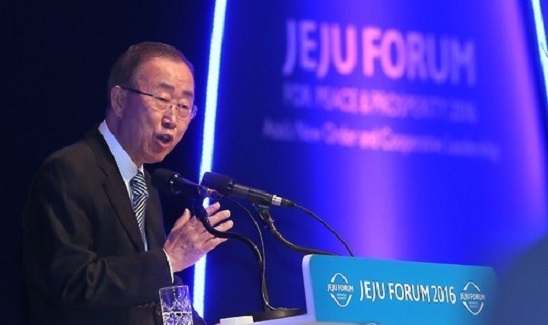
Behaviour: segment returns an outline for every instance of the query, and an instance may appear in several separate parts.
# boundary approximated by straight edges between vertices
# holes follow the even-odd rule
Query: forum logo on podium
[[[331,297],[339,307],[347,307],[352,299],[354,291],[354,286],[350,284],[346,276],[340,273],[337,273],[331,277],[330,283],[327,286],[327,291]]]

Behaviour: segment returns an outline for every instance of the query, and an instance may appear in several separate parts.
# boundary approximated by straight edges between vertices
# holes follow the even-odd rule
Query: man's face
[[[152,97],[122,90],[124,93],[120,115],[121,120],[119,126],[118,139],[137,166],[147,163],[153,163],[161,161],[173,150],[175,146],[182,138],[190,123],[190,117],[183,118],[178,115],[176,108],[170,105],[168,109],[160,112],[159,108],[169,106]],[[191,71],[185,63],[165,58],[153,58],[142,64],[137,70],[134,78],[133,85],[124,85],[169,100],[170,104],[178,103],[192,106],[194,101],[194,81]]]

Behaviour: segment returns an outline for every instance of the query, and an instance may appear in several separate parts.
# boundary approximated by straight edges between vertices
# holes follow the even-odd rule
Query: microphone
[[[196,199],[208,197],[208,198],[219,199],[220,195],[216,191],[190,181],[182,177],[179,173],[167,169],[159,168],[152,173],[152,185],[158,189],[171,194],[182,194],[189,198]]]
[[[264,191],[242,185],[236,184],[234,180],[226,176],[210,172],[205,172],[201,182],[202,185],[215,190],[220,194],[224,196],[232,196],[244,198],[254,203],[288,207],[295,207],[297,204],[290,200],[274,195],[268,193]]]

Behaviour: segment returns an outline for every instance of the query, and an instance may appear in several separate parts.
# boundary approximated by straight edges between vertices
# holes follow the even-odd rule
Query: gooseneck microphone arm
[[[250,246],[254,252],[257,258],[258,262],[262,265],[263,261],[262,256],[257,246],[248,238],[236,233],[230,232],[222,232],[215,229],[211,224],[207,212],[200,201],[194,199],[190,201],[192,201],[193,211],[196,216],[201,222],[206,230],[211,234],[217,237],[222,238],[229,238],[236,239],[240,241],[244,242]]]
[[[226,200],[237,206],[245,212],[256,229],[259,239],[260,246],[260,250],[262,254],[262,263],[263,264],[259,263],[261,278],[261,290],[264,302],[263,306],[263,310],[275,310],[276,308],[270,305],[269,292],[267,283],[266,278],[266,257],[265,250],[264,241],[260,227],[256,219],[246,207],[237,201],[227,197],[222,198]]]
[[[261,218],[265,223],[268,227],[273,235],[278,240],[285,246],[292,250],[305,254],[335,255],[337,254],[321,250],[303,247],[298,245],[294,244],[288,240],[279,232],[274,223],[275,222],[270,213],[269,205],[253,204],[254,207]]]
[[[259,249],[250,239],[239,234],[231,232],[221,232],[215,229],[211,224],[207,212],[203,206],[203,204],[193,199],[192,201],[193,207],[193,211],[196,216],[201,222],[206,230],[211,234],[217,237],[222,238],[230,238],[238,240],[243,242],[250,246],[254,252],[258,263],[259,270],[261,274],[260,281],[261,290],[263,306],[263,310],[273,310],[274,308],[270,305],[265,281],[263,274],[264,268],[264,261]]]

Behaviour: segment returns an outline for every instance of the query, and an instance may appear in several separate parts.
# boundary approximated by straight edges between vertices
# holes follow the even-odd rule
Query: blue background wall
[[[436,1],[285,1],[261,5],[228,1],[221,66],[213,171],[233,177],[239,183],[254,186],[293,200],[321,216],[346,239],[356,256],[442,263],[489,265],[501,272],[514,253],[544,234],[546,222],[546,173],[544,105],[537,67],[538,56],[529,9],[523,1],[462,1],[449,3]],[[261,309],[258,287],[255,257],[241,243],[234,242],[215,250],[208,259],[206,315],[207,319],[248,314]],[[275,307],[304,307],[300,262],[303,254],[291,252],[265,233],[271,301]],[[271,208],[279,229],[287,238],[300,245],[348,254],[334,236],[300,211]],[[257,239],[256,231],[242,213],[235,214],[236,230]]]

